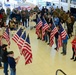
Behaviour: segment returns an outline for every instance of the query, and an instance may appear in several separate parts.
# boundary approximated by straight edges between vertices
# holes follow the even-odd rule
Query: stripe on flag
[[[20,28],[17,32],[12,38],[12,40],[16,43],[17,43],[22,33],[22,29]]]
[[[59,30],[62,40],[65,39],[66,35],[67,35],[67,33],[64,28],[63,28],[61,24],[58,26],[60,26]]]
[[[6,28],[5,32],[3,34],[3,38],[5,38],[8,44],[9,46],[10,44],[10,39],[9,30],[10,32],[9,28]]]
[[[58,31],[56,27],[56,25],[55,27],[53,23],[52,26],[52,30],[50,34],[50,45],[51,47],[54,43],[54,37],[55,35]]]
[[[22,48],[25,41],[26,35],[26,30],[21,36],[18,41],[17,44],[20,51],[21,56],[22,55],[22,51],[21,48]]]
[[[29,35],[28,34],[25,42],[22,48],[22,53],[24,56],[25,60],[25,64],[29,64],[32,63],[32,53],[30,43]]]
[[[57,51],[61,46],[62,48],[62,40],[60,34],[58,37],[58,46]]]
[[[45,32],[49,27],[49,26],[45,20],[44,18],[42,21],[43,22],[42,29],[42,41],[44,38]]]
[[[39,30],[42,26],[42,22],[39,17],[38,19],[37,17],[37,22],[36,29],[36,33],[38,36],[39,37],[40,37],[40,33]]]

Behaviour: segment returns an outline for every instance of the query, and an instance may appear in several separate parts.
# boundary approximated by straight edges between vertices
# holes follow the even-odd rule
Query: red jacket
[[[1,15],[0,13],[0,19],[4,18],[3,17],[2,13]]]
[[[75,37],[71,43],[72,43],[72,48],[76,49],[75,48],[76,43],[76,39]]]

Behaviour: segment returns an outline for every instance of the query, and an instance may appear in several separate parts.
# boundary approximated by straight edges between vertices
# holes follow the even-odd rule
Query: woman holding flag
[[[71,43],[72,44],[72,48],[73,54],[71,60],[75,59],[73,60],[76,61],[76,36],[75,36]]]

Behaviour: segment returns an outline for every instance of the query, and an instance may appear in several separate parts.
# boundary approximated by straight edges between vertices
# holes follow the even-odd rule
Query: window
[[[71,4],[76,4],[76,0],[71,0]]]

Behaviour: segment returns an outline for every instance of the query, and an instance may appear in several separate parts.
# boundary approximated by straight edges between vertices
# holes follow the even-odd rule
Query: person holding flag
[[[61,54],[66,55],[67,45],[68,40],[68,36],[66,32],[63,28],[61,24],[61,22],[59,26],[59,31],[62,43],[62,48],[63,46]],[[60,41],[57,42],[60,43]],[[59,46],[58,47],[59,49]],[[60,45],[60,47],[61,47],[61,46]]]
[[[10,53],[11,52],[7,50],[7,46],[9,46],[7,44],[3,44],[2,47],[2,60],[4,68],[4,74],[7,75],[8,75],[8,56]]]
[[[55,42],[56,46],[55,50],[58,50],[58,38],[60,34],[59,35],[59,31],[57,31],[55,35]],[[55,27],[58,29],[56,30],[59,30],[59,26]]]
[[[8,55],[8,63],[10,67],[10,75],[16,75],[16,65],[18,62],[20,58],[20,56],[19,56],[16,58],[14,58],[14,52],[12,51],[10,51]]]
[[[36,31],[36,33],[38,37],[37,39],[41,39],[41,32],[42,22],[40,18],[38,16],[37,20]]]
[[[42,30],[42,40],[44,41],[45,40],[47,42],[46,30],[50,27],[49,26],[44,17],[43,16],[42,23],[43,21]]]
[[[66,37],[62,40],[63,46],[62,44],[63,50],[61,54],[66,55],[67,51],[67,45],[68,39],[68,35],[66,35]]]
[[[57,50],[57,44],[58,32],[58,26],[57,28],[54,22],[53,17],[52,18],[52,23],[50,36],[50,45],[51,47],[54,43],[54,36],[55,38],[56,47],[55,50]]]
[[[52,20],[52,16],[50,15],[48,15],[48,19],[47,22],[49,26],[50,27],[46,30],[48,37],[48,41],[47,45],[51,44],[50,43],[50,35],[52,28],[51,28],[53,23]]]
[[[75,46],[76,42],[76,36],[75,34],[74,38],[71,43],[72,45],[72,50],[73,52],[71,60],[73,60],[73,58],[75,62],[76,60],[76,44]]]

